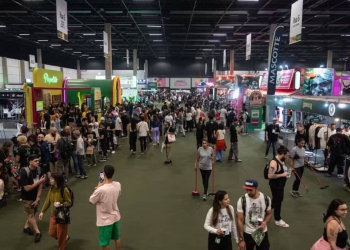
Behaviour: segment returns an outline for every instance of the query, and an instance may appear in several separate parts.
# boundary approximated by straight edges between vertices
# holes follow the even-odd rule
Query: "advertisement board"
[[[173,89],[190,89],[191,87],[191,78],[170,78],[170,88]]]
[[[299,0],[292,4],[291,10],[290,27],[290,33],[289,44],[292,44],[301,41],[302,26],[303,8],[303,0]]]
[[[160,88],[164,88],[169,87],[169,78],[165,78],[153,77],[154,78],[149,78],[147,79],[148,83],[155,82],[157,83],[157,87]]]
[[[341,72],[336,72],[335,77],[335,79],[333,85],[333,96],[350,96],[350,71],[345,71]]]
[[[259,77],[254,75],[237,75],[236,77],[236,81],[238,88],[259,89]]]
[[[292,88],[291,83],[292,83],[292,79],[295,71],[294,69],[289,69],[291,70],[285,70],[279,71],[277,72],[276,89],[281,89],[288,90]],[[268,74],[266,73],[264,73],[260,87],[262,89],[267,89],[268,81]]]
[[[334,69],[330,68],[306,68],[305,71],[304,81],[302,91],[303,96],[304,95],[321,96],[331,96],[332,94],[332,86],[334,79],[335,73]]]
[[[214,87],[217,88],[222,88],[235,89],[236,84],[235,83],[235,75],[217,75],[215,79],[215,82]]]
[[[138,87],[136,85],[136,81],[134,81],[132,76],[128,77],[120,77],[121,85],[122,88],[134,88]]]
[[[214,78],[192,78],[192,87],[210,87],[214,86]]]
[[[44,87],[51,88],[49,87],[55,88],[62,87],[63,79],[63,75],[61,71],[47,70],[48,69],[35,68],[33,72],[33,86],[36,87]]]

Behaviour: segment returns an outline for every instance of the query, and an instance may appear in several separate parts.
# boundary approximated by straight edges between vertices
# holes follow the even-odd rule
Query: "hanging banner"
[[[34,69],[36,67],[35,56],[33,55],[29,55],[29,67],[30,69]]]
[[[267,95],[275,95],[276,86],[278,69],[278,63],[279,51],[281,43],[283,32],[284,26],[277,26],[274,32],[273,41],[272,39],[273,42],[271,46],[271,53],[269,56],[269,60],[270,64],[268,70],[268,84]]]
[[[291,10],[290,27],[290,33],[289,44],[292,44],[301,41],[302,33],[302,26],[303,6],[303,0],[299,0],[292,4]]]
[[[127,66],[128,68],[129,66],[129,51],[127,48],[126,52]]]
[[[207,73],[207,63],[205,63],[205,76]]]
[[[107,58],[109,54],[109,49],[108,36],[107,32],[103,31],[103,45],[104,57]]]
[[[226,48],[223,52],[223,67],[226,67]]]
[[[250,60],[251,56],[251,33],[247,35],[246,38],[246,60]]]
[[[59,38],[65,41],[68,41],[68,24],[67,9],[67,5],[66,1],[62,0],[56,0],[56,10],[57,28],[57,32],[58,38]]]
[[[214,68],[215,60],[216,59],[212,58],[212,72],[214,72]]]

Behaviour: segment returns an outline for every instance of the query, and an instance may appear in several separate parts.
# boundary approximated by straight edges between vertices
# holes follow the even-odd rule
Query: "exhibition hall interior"
[[[350,160],[350,41],[350,0],[0,0],[0,229],[6,233],[0,235],[0,248],[6,250],[90,249],[157,250],[233,250],[295,250],[330,250],[348,249],[346,229],[350,224],[345,212],[350,190],[349,172]],[[53,191],[59,188],[56,178],[63,178],[62,190],[69,190],[69,200],[74,196],[74,206],[63,205],[67,196],[62,196],[62,204],[71,223],[59,223],[56,202],[47,210]],[[118,200],[117,204],[104,209],[106,199],[92,202],[98,191],[110,185],[106,165],[114,166],[113,181],[120,182],[122,191],[119,195],[110,191],[108,195]],[[53,132],[70,140],[67,160]],[[37,178],[33,178],[32,155],[41,158],[36,170]],[[26,198],[30,192],[38,192],[37,200]],[[46,158],[43,149],[46,144],[51,147]],[[31,149],[21,156],[23,146]],[[38,184],[41,170],[45,180]],[[114,213],[119,218],[108,224]],[[39,154],[34,153],[35,145],[39,145]],[[335,236],[329,235],[332,230],[339,233]]]

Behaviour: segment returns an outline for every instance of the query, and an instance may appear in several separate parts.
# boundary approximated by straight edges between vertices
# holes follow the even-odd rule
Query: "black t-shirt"
[[[22,146],[18,147],[18,153],[17,151],[19,158],[20,156],[19,165],[20,163],[20,168],[24,167],[28,165],[28,161],[27,160],[30,155],[31,155],[31,151],[32,151],[30,146],[26,145],[20,145]]]
[[[206,123],[205,129],[207,133],[208,138],[210,138],[214,137],[214,133],[218,130],[218,123],[215,121],[211,120]]]
[[[204,124],[199,125],[201,124],[198,124],[196,130],[196,137],[200,139],[203,139],[204,138],[204,134],[205,126]]]
[[[20,176],[20,184],[22,188],[21,191],[21,196],[22,200],[28,200],[32,201],[36,200],[38,190],[39,186],[29,191],[25,191],[24,188],[24,186],[30,185],[34,184],[34,181],[37,181],[42,177],[43,173],[42,169],[39,170],[39,166],[38,168],[34,170],[30,170],[28,175],[26,170],[23,168],[21,169]]]
[[[230,128],[230,141],[231,143],[236,142],[238,142],[237,131],[236,132],[236,127],[235,125],[231,125]]]
[[[103,134],[103,139],[100,139],[100,142],[105,142],[107,139],[107,132],[106,128],[102,128],[104,129],[99,129],[99,135],[101,138]]]
[[[268,134],[268,137],[269,141],[277,142],[278,138],[278,134],[272,133],[272,132],[274,129],[276,133],[279,133],[280,131],[279,125],[277,124],[273,125],[275,124],[270,124],[265,128],[265,132],[269,133]]]
[[[108,135],[108,137],[113,137],[113,129],[115,129],[115,123],[111,122],[113,123],[106,123],[106,127]],[[109,129],[111,130],[108,130]]]

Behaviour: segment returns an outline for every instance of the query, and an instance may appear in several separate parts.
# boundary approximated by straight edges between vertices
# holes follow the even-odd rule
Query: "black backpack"
[[[251,122],[251,118],[247,112],[246,114],[246,122],[249,123]]]
[[[61,141],[59,149],[61,157],[61,159],[64,159],[69,160],[72,154],[72,146],[68,138],[61,138]]]
[[[269,170],[270,162],[266,164],[264,168],[264,177],[265,179],[269,179],[268,176]]]
[[[245,222],[246,212],[246,198],[244,194],[241,198],[242,207],[243,213],[243,219]],[[264,195],[265,205],[266,205],[265,210],[265,214],[267,210],[267,208],[268,208],[270,204],[269,199],[267,195],[263,194]]]
[[[74,194],[71,188],[66,185],[62,187],[60,191],[61,197],[64,198],[64,189],[67,188],[69,192],[71,199],[71,204],[70,208],[73,207],[74,203]]]

